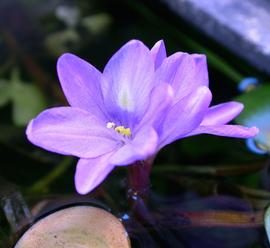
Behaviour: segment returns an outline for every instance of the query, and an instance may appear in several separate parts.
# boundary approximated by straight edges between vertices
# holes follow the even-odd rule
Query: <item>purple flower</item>
[[[205,55],[191,55],[179,52],[167,57],[163,41],[159,41],[150,51],[141,41],[133,40],[126,44],[110,59],[102,73],[85,61],[71,54],[65,54],[60,57],[57,64],[57,69],[62,88],[71,107],[59,107],[46,110],[30,122],[26,131],[29,140],[36,145],[53,152],[80,157],[75,176],[75,184],[78,192],[84,194],[92,190],[103,181],[106,176],[117,166],[128,165],[138,160],[144,160],[155,154],[164,146],[178,139],[202,133],[206,133],[223,136],[247,138],[257,134],[257,128],[247,128],[240,126],[226,124],[239,114],[243,108],[242,104],[235,102],[230,102],[208,108],[211,101],[211,93],[208,87],[208,75]]]

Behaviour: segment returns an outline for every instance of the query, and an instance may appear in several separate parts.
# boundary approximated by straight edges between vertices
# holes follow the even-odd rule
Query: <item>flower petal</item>
[[[250,127],[250,128],[238,125],[214,125],[212,126],[200,126],[192,132],[187,135],[187,136],[191,136],[201,134],[210,134],[220,136],[230,137],[237,138],[249,138],[253,137],[257,135],[259,131],[257,127]]]
[[[162,64],[158,69],[156,75],[156,80],[160,80],[167,83],[171,84],[173,88],[175,96],[174,96],[176,103],[181,99],[189,94],[201,86],[208,86],[208,73],[206,59],[205,55],[195,54],[191,55],[187,53],[178,52],[166,58],[165,58]]]
[[[210,107],[201,124],[202,125],[204,126],[221,124],[225,124],[229,122],[239,115],[241,111],[242,111],[244,107],[242,103],[232,101],[232,102],[223,103],[221,104]]]
[[[120,121],[122,125],[128,126],[132,123],[134,123],[142,117],[148,105],[149,98],[149,94],[153,86],[154,62],[148,48],[140,41],[132,40],[123,46],[109,61],[104,70],[104,75],[106,78],[106,84],[103,85],[103,93],[106,106],[112,116]]]
[[[187,96],[174,105],[170,110],[164,121],[163,125],[163,129],[160,135],[159,148],[160,148],[184,136],[199,126],[206,112],[211,101],[212,97],[211,93],[208,87],[204,86],[198,88],[195,92]]]
[[[111,151],[118,145],[116,136],[114,131],[110,130],[93,116],[90,115],[85,111],[79,109],[68,107],[61,107],[49,109],[43,112],[30,122],[26,131],[28,139],[33,143],[38,146],[53,152],[68,155],[72,155],[84,158],[96,157]]]
[[[191,54],[192,57],[195,62],[196,66],[196,70],[195,74],[196,78],[196,85],[204,86],[208,86],[209,85],[209,81],[208,72],[206,56],[202,54]]]
[[[68,53],[61,56],[58,60],[57,65],[57,69],[60,82],[64,93],[70,105],[74,107],[80,108],[87,111],[91,111],[94,115],[103,120],[105,115],[104,111],[103,100],[101,88],[102,80],[102,74],[94,67],[90,64],[76,56]]]
[[[178,52],[166,58],[156,72],[156,81],[160,81],[168,83],[173,87],[174,93],[175,102],[177,102],[182,98],[191,93],[195,88],[196,79],[195,76],[195,67],[196,65],[191,55],[186,53]]]
[[[109,158],[112,154],[113,153],[108,153],[103,155],[96,158],[90,159],[80,159],[78,163],[76,168],[75,179],[75,184],[77,192],[81,194],[86,194],[91,191],[99,185],[108,175],[114,168],[115,166],[108,163],[109,159]]]
[[[156,69],[161,65],[163,61],[166,57],[167,56],[166,54],[166,50],[165,45],[163,40],[161,40],[157,42],[150,51],[153,58],[155,62],[155,69]]]
[[[156,151],[158,138],[157,134],[153,128],[144,128],[146,129],[142,129],[138,132],[133,140],[122,147],[110,158],[110,163],[113,164],[121,166],[122,165],[128,165],[136,161],[140,160],[144,160],[153,155]]]
[[[168,84],[163,83],[158,85],[152,90],[150,97],[150,103],[148,108],[141,122],[138,126],[139,126],[139,128],[147,125],[150,126],[154,125],[155,128],[159,126],[160,122],[162,122],[163,118],[162,117],[166,114],[168,107],[172,104],[173,98],[173,92],[172,87]]]

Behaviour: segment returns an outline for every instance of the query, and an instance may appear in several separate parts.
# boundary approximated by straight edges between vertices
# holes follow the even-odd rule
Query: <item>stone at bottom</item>
[[[123,225],[117,218],[110,213],[100,208],[89,206],[74,206],[76,207],[71,207],[55,212],[40,220],[27,230],[14,247],[17,248],[91,248],[120,248],[130,248],[130,241]]]

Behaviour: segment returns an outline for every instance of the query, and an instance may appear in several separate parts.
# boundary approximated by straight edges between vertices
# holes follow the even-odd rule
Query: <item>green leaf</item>
[[[246,126],[256,126],[259,130],[259,134],[253,139],[254,143],[250,143],[249,148],[254,151],[258,153],[260,151],[270,153],[270,85],[261,85],[253,90],[238,97],[236,100],[243,103],[245,105],[245,109],[241,114],[236,120],[237,123],[242,124]]]
[[[59,56],[63,53],[71,49],[74,50],[75,47],[78,46],[80,39],[79,35],[75,29],[70,28],[65,30],[53,33],[48,36],[45,41],[45,44],[49,51],[53,54],[57,56]]]
[[[245,124],[249,121],[251,117],[265,111],[270,111],[270,85],[262,85],[252,90],[237,97],[236,100],[244,104],[245,107],[244,110],[236,120],[236,122],[241,124]],[[270,122],[269,125],[270,127]]]
[[[91,33],[93,34],[97,34],[101,33],[108,28],[112,21],[112,17],[105,13],[100,13],[90,16],[84,17],[81,22],[84,27]]]
[[[0,124],[0,143],[6,143],[10,144],[14,142],[15,140],[19,140],[23,138],[24,138],[24,136],[25,128],[13,126],[14,125],[8,125]]]
[[[182,174],[200,175],[217,176],[241,176],[250,174],[256,172],[260,170],[265,166],[264,163],[258,162],[254,162],[256,163],[240,164],[230,164],[208,165],[188,165],[170,164],[156,165],[152,168],[153,173],[158,173],[165,174],[163,173]]]
[[[5,105],[10,99],[10,85],[8,81],[3,79],[0,79],[0,107]]]
[[[12,74],[12,80],[11,78],[12,87],[11,96],[13,104],[13,120],[16,125],[20,126],[25,125],[34,117],[40,112],[46,108],[46,102],[44,97],[38,88],[34,84],[22,82],[17,72],[14,71]]]

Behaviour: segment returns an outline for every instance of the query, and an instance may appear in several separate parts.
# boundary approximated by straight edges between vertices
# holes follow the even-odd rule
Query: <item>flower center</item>
[[[129,91],[127,89],[123,89],[121,90],[120,91],[118,97],[118,101],[119,105],[122,109],[130,112],[134,111],[135,106],[131,96],[130,95]]]
[[[127,137],[131,137],[132,133],[131,134],[131,130],[130,128],[126,128],[123,126],[115,126],[117,125],[113,122],[108,122],[106,126],[107,128],[112,129],[113,129],[118,133],[122,135]]]

